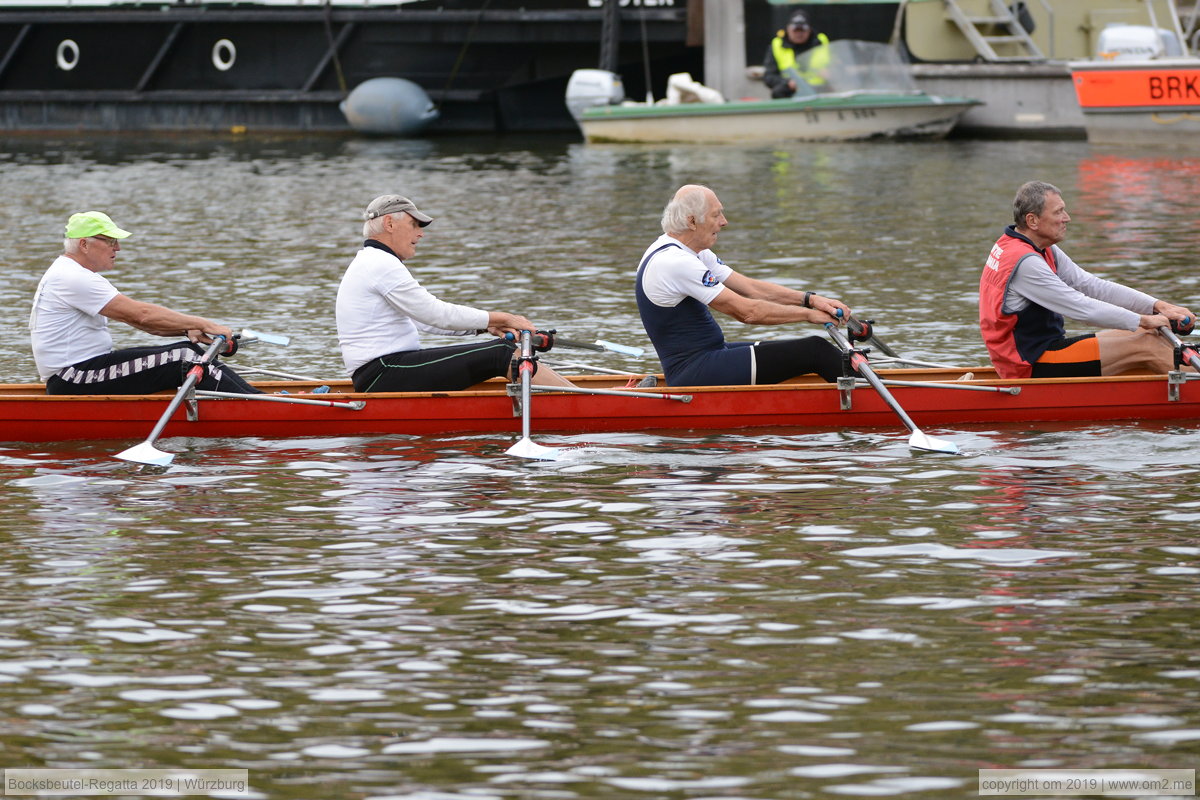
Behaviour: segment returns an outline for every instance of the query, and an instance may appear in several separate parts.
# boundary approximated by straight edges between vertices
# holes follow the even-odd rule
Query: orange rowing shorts
[[[1032,377],[1038,378],[1049,377],[1085,377],[1102,375],[1098,340],[1093,333],[1065,339],[1051,345],[1033,365]]]

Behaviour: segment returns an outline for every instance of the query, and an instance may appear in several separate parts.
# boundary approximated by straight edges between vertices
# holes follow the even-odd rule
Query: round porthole
[[[80,52],[79,48],[76,42],[70,39],[66,39],[61,41],[57,48],[56,57],[56,61],[58,68],[64,71],[72,71],[77,65],[79,60]]]
[[[237,51],[235,45],[228,39],[220,39],[214,43],[212,50],[212,63],[219,71],[227,71],[234,65],[237,55]]]

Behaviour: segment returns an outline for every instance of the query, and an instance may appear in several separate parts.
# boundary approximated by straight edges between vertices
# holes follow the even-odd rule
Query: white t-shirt
[[[710,249],[697,253],[674,238],[664,234],[651,244],[639,262],[639,266],[649,254],[666,244],[677,245],[662,250],[652,258],[643,275],[642,288],[648,298],[657,306],[670,308],[676,306],[686,297],[693,297],[706,306],[719,295],[724,288],[723,283],[733,272],[732,268],[723,263]]]
[[[98,312],[120,293],[106,278],[64,255],[57,258],[42,277],[35,295],[29,322],[33,354],[39,375],[43,381],[66,367],[113,350],[113,341],[108,328],[108,319]]]
[[[385,250],[368,246],[359,251],[348,267],[340,282],[335,311],[339,342],[346,370],[350,374],[371,360],[391,353],[420,349],[419,331],[445,335],[464,335],[488,327],[489,313],[485,310],[443,302],[423,288],[399,259]]]

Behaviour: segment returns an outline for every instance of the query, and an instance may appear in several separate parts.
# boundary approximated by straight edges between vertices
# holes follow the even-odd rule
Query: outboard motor
[[[378,135],[411,136],[418,134],[431,122],[438,117],[439,113],[426,92],[417,84],[405,79],[390,77],[381,77],[367,80],[357,86],[339,106],[351,127],[359,133]]]
[[[1155,28],[1148,26],[1110,23],[1101,32],[1098,38],[1098,57],[1105,60],[1118,61],[1142,60],[1183,56],[1183,50],[1175,33],[1169,29]]]
[[[566,104],[570,113],[576,121],[580,120],[584,109],[595,106],[614,105],[621,103],[625,98],[622,81],[618,75],[609,71],[598,69],[578,69],[573,72],[568,82],[566,93]]]

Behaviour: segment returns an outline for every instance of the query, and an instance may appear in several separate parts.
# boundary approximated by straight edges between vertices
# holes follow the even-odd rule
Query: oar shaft
[[[896,357],[896,353],[873,333],[873,321],[869,320],[864,324],[851,315],[847,320],[847,326],[851,333],[853,338],[860,341],[866,339],[876,346],[878,350],[888,356]]]
[[[519,364],[519,369],[522,415],[522,439],[529,439],[531,424],[531,387],[534,367],[532,345],[532,333],[526,330],[521,332],[520,339],[521,358]]]
[[[607,352],[604,347],[597,345],[567,338],[555,335],[555,343],[561,346],[589,350],[597,352]]]
[[[884,354],[892,357],[896,357],[896,353],[891,348],[875,335],[873,335],[868,339],[872,343]]]
[[[204,374],[204,369],[216,356],[218,351],[225,343],[225,337],[217,336],[209,346],[198,363],[193,366],[188,372],[183,383],[154,427],[144,443],[152,445],[160,435],[174,413],[193,386],[197,384]]]
[[[868,363],[866,358],[854,350],[843,335],[833,323],[825,323],[825,327],[841,348],[850,354],[851,364],[876,390],[881,397],[898,416],[911,432],[916,433],[920,430],[895,399]]]
[[[1179,348],[1182,356],[1196,369],[1200,372],[1200,354],[1191,346],[1185,343],[1167,326],[1160,326],[1158,329],[1159,333],[1175,348]]]
[[[555,448],[541,446],[530,440],[532,381],[534,370],[534,358],[532,342],[532,332],[521,330],[519,367],[521,412],[522,420],[522,438],[507,450],[506,454],[528,459],[557,460],[559,451]]]

